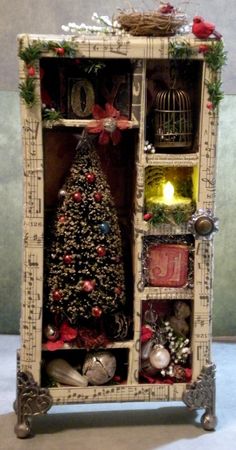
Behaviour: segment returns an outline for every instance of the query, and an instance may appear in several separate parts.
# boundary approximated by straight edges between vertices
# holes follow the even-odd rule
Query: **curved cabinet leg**
[[[196,381],[188,386],[186,391],[183,395],[183,401],[191,410],[200,408],[204,408],[205,412],[202,417],[201,420],[202,425],[205,430],[210,431],[214,430],[217,424],[217,419],[215,413],[215,368],[216,368],[214,364],[210,363],[203,367],[201,372],[199,376]]]
[[[31,434],[31,417],[35,415],[39,415],[44,414],[49,410],[52,405],[52,399],[49,393],[49,390],[45,388],[40,388],[36,382],[35,382],[31,373],[18,370],[17,375],[17,398],[13,406],[17,415],[17,423],[15,427],[15,432],[18,438],[28,438]]]

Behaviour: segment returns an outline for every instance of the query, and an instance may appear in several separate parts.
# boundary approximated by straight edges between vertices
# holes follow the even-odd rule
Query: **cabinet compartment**
[[[140,382],[146,383],[169,384],[185,382],[190,382],[192,375],[191,343],[192,327],[192,305],[190,300],[156,300],[142,301],[141,330],[140,371],[139,378]]]
[[[159,60],[147,60],[147,116],[146,139],[154,145],[152,153],[193,153],[198,151],[199,127],[201,100],[202,66],[202,62],[192,60],[187,62],[180,59],[170,60]]]
[[[45,282],[44,301],[43,328],[57,327],[58,335],[53,345],[49,336],[48,348],[59,345],[63,334],[66,343],[71,342],[76,345],[81,327],[84,331],[83,336],[85,346],[107,345],[111,341],[130,340],[133,336],[133,233],[132,224],[135,189],[135,159],[137,143],[137,134],[135,130],[124,132],[119,146],[101,146],[94,140],[91,160],[82,156],[82,148],[77,156],[75,150],[77,140],[74,129],[65,129],[47,130],[44,135],[45,181],[44,197],[47,208],[45,212],[44,249],[44,278]],[[111,307],[104,297],[104,309],[99,298],[106,289],[106,283],[110,285],[107,292],[107,298],[113,301],[112,288],[118,304],[121,298],[123,305]],[[67,338],[61,328],[65,323],[75,331],[75,338]],[[123,287],[119,281],[119,269],[124,272]],[[100,229],[104,225],[116,227],[113,231]],[[92,266],[91,270],[84,257],[84,251]],[[88,173],[94,175],[92,182],[86,178]],[[47,337],[44,332],[44,346],[47,345]],[[110,206],[110,195],[114,202],[114,206]],[[64,307],[60,304],[64,301],[63,295],[67,302]],[[85,334],[86,328],[88,332],[87,341]],[[119,244],[122,248],[119,256]],[[87,282],[85,287],[79,285]],[[114,231],[117,227],[117,238]],[[114,218],[118,218],[115,226]],[[103,205],[107,205],[105,211]],[[91,306],[92,312],[88,311]]]

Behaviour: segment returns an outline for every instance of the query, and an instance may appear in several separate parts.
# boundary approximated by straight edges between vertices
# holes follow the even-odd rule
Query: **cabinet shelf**
[[[43,128],[48,129],[60,127],[77,128],[83,128],[87,126],[92,123],[94,123],[95,119],[84,119],[86,120],[78,119],[60,119],[56,121],[46,121],[48,120],[43,121]],[[139,128],[139,124],[138,121],[134,120],[129,120],[127,130],[131,129],[135,129]]]
[[[143,300],[154,300],[158,299],[167,300],[173,301],[171,300],[193,300],[194,298],[194,294],[193,289],[187,287],[181,288],[176,288],[154,287],[145,287],[144,289]]]
[[[145,162],[146,166],[154,166],[158,165],[167,166],[180,166],[191,167],[196,166],[199,162],[199,153],[191,153],[189,154],[146,154],[145,157]]]
[[[134,343],[133,339],[129,341],[111,342],[104,347],[105,346],[98,347],[93,350],[95,351],[103,349],[124,349],[122,348],[130,349],[133,347]],[[59,349],[60,351],[63,350],[78,350],[76,351],[84,350],[82,351],[87,350],[83,347],[79,347],[75,344],[66,343],[64,346]],[[43,344],[42,347],[42,351],[44,352],[49,351]]]

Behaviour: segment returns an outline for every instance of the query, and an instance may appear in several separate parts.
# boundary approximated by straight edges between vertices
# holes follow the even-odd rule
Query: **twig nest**
[[[129,11],[124,11],[122,10],[116,18],[118,22],[123,29],[130,34],[134,36],[171,36],[175,34],[183,25],[187,24],[187,20],[186,15],[175,10],[169,14],[164,14],[160,11],[149,11],[145,12]]]

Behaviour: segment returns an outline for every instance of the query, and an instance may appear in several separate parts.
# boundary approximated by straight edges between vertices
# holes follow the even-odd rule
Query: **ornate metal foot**
[[[32,375],[28,372],[24,372],[18,371],[17,376],[17,399],[14,403],[14,408],[17,415],[17,423],[15,427],[15,432],[18,438],[28,438],[31,434],[31,416],[45,414],[49,409],[52,405],[52,399],[47,388],[40,388],[34,380]]]
[[[183,401],[191,410],[201,408],[205,408],[205,412],[202,417],[201,420],[202,425],[205,430],[210,431],[214,430],[217,423],[217,419],[215,415],[215,370],[216,368],[214,364],[208,364],[204,366],[198,378],[195,382],[188,386],[186,391],[183,395]]]

